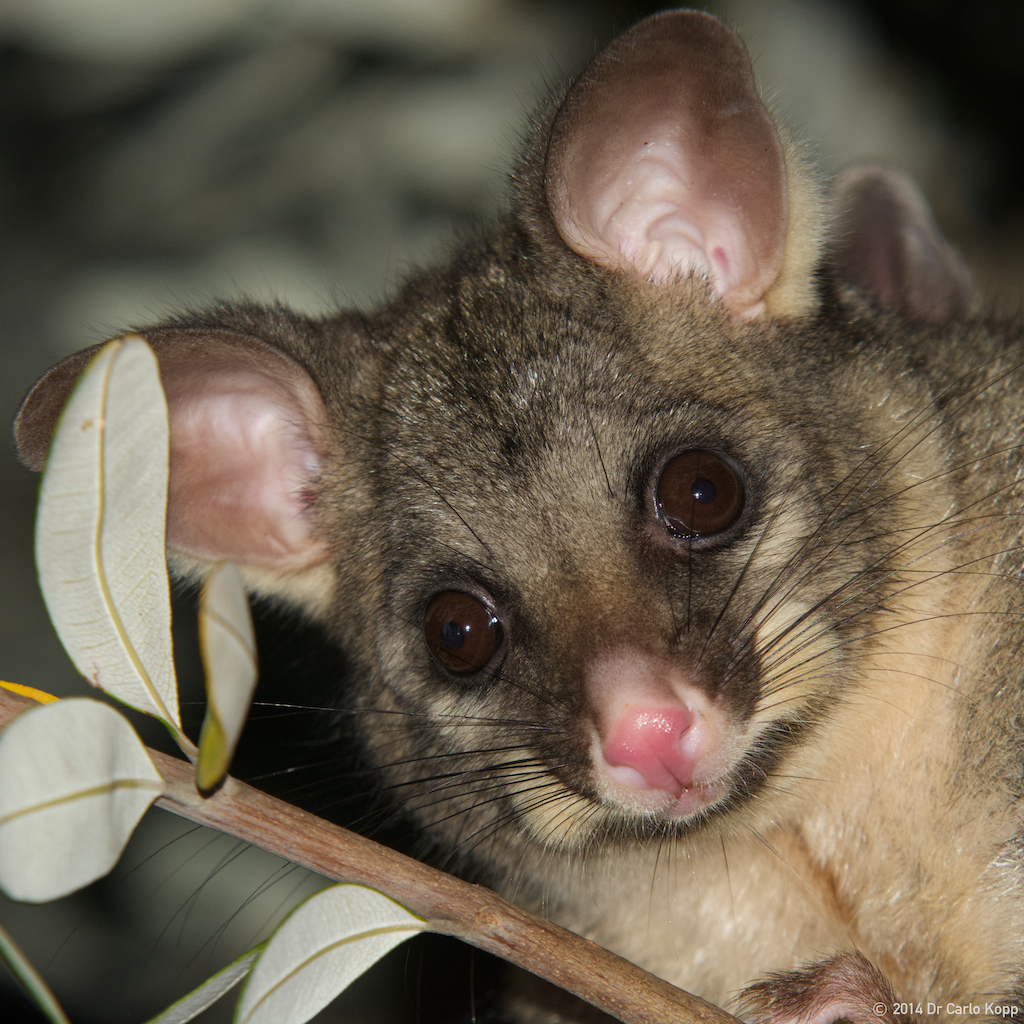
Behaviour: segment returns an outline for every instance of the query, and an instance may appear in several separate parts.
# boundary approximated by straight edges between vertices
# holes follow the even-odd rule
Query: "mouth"
[[[720,803],[731,791],[728,766],[707,763],[702,766],[710,777],[697,779],[693,773],[665,770],[660,773],[656,784],[652,784],[652,771],[642,773],[627,765],[609,763],[605,755],[608,745],[602,743],[595,729],[592,739],[590,755],[594,770],[593,778],[597,797],[601,802],[633,815],[640,815],[666,823],[684,822]]]
[[[679,820],[689,818],[699,812],[714,806],[728,794],[730,788],[726,780],[718,779],[707,783],[703,783],[684,788],[671,806],[667,812],[663,812],[663,817],[667,820]]]

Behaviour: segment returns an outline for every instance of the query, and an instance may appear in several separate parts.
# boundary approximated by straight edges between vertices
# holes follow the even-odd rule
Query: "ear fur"
[[[569,91],[552,124],[544,171],[546,199],[557,231],[570,248],[599,266],[664,287],[694,274],[705,277],[725,308],[736,318],[795,315],[814,307],[813,271],[820,251],[820,200],[814,178],[798,149],[785,146],[758,94],[744,43],[716,19],[698,11],[655,14],[618,38],[595,59]]]

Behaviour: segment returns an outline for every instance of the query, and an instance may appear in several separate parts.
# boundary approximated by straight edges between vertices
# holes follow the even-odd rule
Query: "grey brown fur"
[[[1024,1005],[1024,906],[1022,902],[1021,621],[1021,327],[980,316],[959,261],[894,177],[869,169],[885,201],[857,201],[863,189],[839,182],[829,212],[799,150],[780,136],[788,183],[788,220],[769,284],[740,308],[710,272],[657,278],[594,245],[572,203],[558,198],[558,140],[591,117],[586,90],[541,117],[516,178],[513,212],[493,230],[460,246],[447,266],[415,276],[380,310],[313,322],[283,310],[231,307],[146,330],[168,376],[202,373],[207,350],[288,385],[271,399],[312,468],[292,496],[307,525],[294,559],[253,558],[249,582],[320,619],[353,662],[366,741],[387,785],[401,793],[406,813],[465,870],[685,988],[725,1005],[755,981],[744,1011],[754,1020],[894,1019],[889,1002]],[[609,665],[670,675],[710,709],[723,744],[721,793],[682,815],[635,807],[594,767]],[[714,536],[685,539],[666,531],[654,498],[665,462],[685,449],[714,450],[740,471],[746,498],[738,518]],[[449,590],[477,595],[501,621],[502,647],[481,672],[459,677],[436,663],[424,641],[424,620],[433,597]],[[41,380],[23,407],[17,435],[25,459],[39,466],[55,416],[84,357]],[[858,239],[881,231],[897,269],[881,282],[855,269]],[[217,553],[188,537],[174,554],[181,571],[197,573]],[[643,33],[587,74],[597,81],[644,42]],[[703,20],[694,27],[735,60],[737,43]],[[551,1019],[530,1002],[544,995],[519,994],[523,1017]],[[203,402],[202,385],[188,385],[182,403]]]

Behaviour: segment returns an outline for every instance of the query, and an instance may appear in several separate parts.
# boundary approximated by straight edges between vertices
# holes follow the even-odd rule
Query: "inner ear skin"
[[[168,517],[168,543],[172,548],[196,557],[289,569],[300,568],[326,559],[329,548],[314,536],[310,496],[323,464],[321,432],[326,418],[319,392],[301,366],[264,344],[207,337],[201,345],[162,345],[158,350],[171,419],[171,471]]]
[[[233,560],[251,564],[266,564],[295,569],[327,554],[324,545],[310,542],[310,489],[320,472],[321,460],[288,412],[256,394],[233,391],[218,393],[212,390],[202,403],[172,402],[172,459],[168,519],[168,544],[177,550],[208,559],[222,558],[230,551]],[[209,445],[209,437],[217,436],[217,446]]]
[[[546,160],[545,189],[557,229],[573,250],[610,270],[626,270],[658,284],[669,284],[694,270],[707,274],[726,308],[743,319],[763,312],[762,298],[780,271],[785,250],[787,217],[785,162],[777,132],[759,98],[744,45],[711,17],[692,12],[654,16],[618,39],[595,60],[570,91],[554,122]]]

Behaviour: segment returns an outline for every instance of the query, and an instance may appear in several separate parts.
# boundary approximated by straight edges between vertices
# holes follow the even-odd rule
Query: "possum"
[[[172,420],[168,544],[175,571],[197,577],[216,559],[238,562],[252,591],[298,608],[325,628],[353,667],[350,698],[369,758],[416,828],[460,870],[677,984],[757,1021],[815,1022],[1009,1016],[1024,1007],[1021,623],[1022,324],[986,315],[967,271],[914,186],[886,168],[857,166],[828,183],[760,99],[745,45],[717,19],[696,11],[656,14],[620,36],[537,115],[512,180],[511,210],[490,229],[461,241],[443,266],[416,273],[380,308],[309,319],[281,307],[221,306],[142,329],[158,356]],[[58,413],[90,350],[53,367],[26,397],[15,431],[22,460],[39,469]],[[594,1020],[588,1008],[525,982],[511,999],[521,1020]]]

